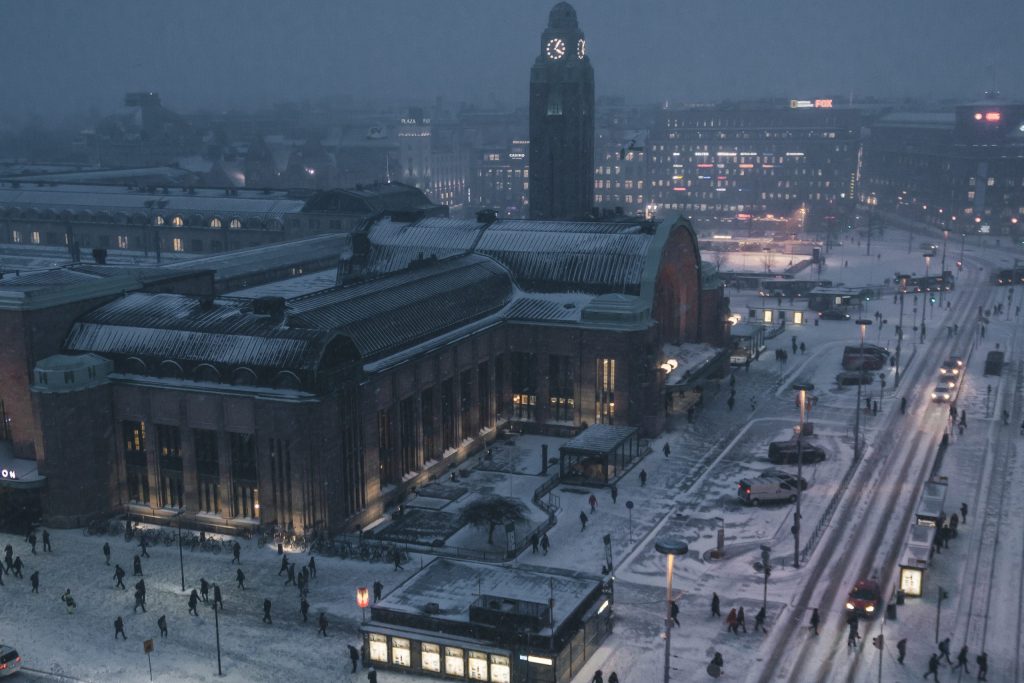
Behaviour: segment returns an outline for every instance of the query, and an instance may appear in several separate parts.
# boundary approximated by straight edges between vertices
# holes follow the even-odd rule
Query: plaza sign
[[[12,480],[17,479],[16,473],[14,469],[0,469],[0,478],[5,479],[10,479]]]
[[[794,109],[807,108],[833,108],[833,99],[799,100],[794,99],[790,101],[790,107]]]

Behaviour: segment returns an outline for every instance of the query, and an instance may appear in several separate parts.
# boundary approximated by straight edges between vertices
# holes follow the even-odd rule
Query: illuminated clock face
[[[586,41],[582,38],[578,40],[577,47],[577,57],[582,60],[586,54]]]
[[[560,38],[552,38],[546,45],[546,54],[549,59],[554,60],[561,59],[565,54],[566,49],[564,41]]]

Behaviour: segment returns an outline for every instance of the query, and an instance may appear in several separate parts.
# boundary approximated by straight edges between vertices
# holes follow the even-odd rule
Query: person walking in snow
[[[122,617],[118,616],[114,621],[115,633],[115,641],[119,635],[124,639],[122,640],[127,640],[124,628],[124,623]]]
[[[546,532],[541,536],[541,546],[543,554],[547,555],[550,548],[550,541]]]
[[[5,561],[5,566],[8,573],[9,573],[13,563],[13,550],[12,545],[8,543],[5,547],[4,551]]]
[[[272,624],[271,613],[271,602],[269,598],[266,598],[263,603],[263,623]]]
[[[952,665],[953,663],[950,657],[950,638],[948,637],[941,641],[940,641],[938,646],[940,654],[939,656],[940,662],[944,658],[948,664]]]
[[[738,635],[737,612],[736,608],[732,608],[728,614],[725,620],[727,625],[727,632],[731,632]]]
[[[616,483],[610,486],[610,493],[613,503],[613,504],[617,504],[618,491]]]
[[[65,605],[67,613],[70,615],[74,614],[76,607],[76,603],[74,599],[71,594],[70,588],[68,588],[62,596],[61,600]]]
[[[598,502],[596,496],[592,493],[591,493],[588,500],[593,515],[596,511],[597,503]]]
[[[134,595],[135,603],[133,609],[133,613],[137,613],[138,608],[142,607],[144,614],[146,611],[143,594],[140,590],[136,590]]]
[[[200,616],[198,614],[197,607],[199,603],[199,597],[197,591],[193,589],[189,597],[188,602],[189,610],[189,614],[196,616]]]
[[[619,683],[619,679],[616,672],[613,671],[610,675],[607,683]]]
[[[108,567],[110,563],[110,558],[111,552],[110,547],[108,542],[105,542],[103,546],[103,553],[105,557],[105,563]]]
[[[676,626],[681,626],[681,625],[678,619],[679,607],[676,601],[671,601],[670,612],[671,618],[675,625]]]
[[[708,673],[714,677],[721,676],[724,672],[724,658],[720,652],[716,651],[712,659],[707,668]]]
[[[327,637],[326,629],[327,631],[328,621],[325,612],[321,611],[318,618],[318,634],[320,634],[324,637]]]
[[[31,547],[31,554],[37,554],[36,547],[37,542],[37,538],[34,532],[30,532],[28,536],[28,541]]]
[[[236,581],[240,589],[244,591],[246,586],[244,584],[245,580],[245,575],[239,567],[236,572]]]
[[[965,673],[970,674],[968,667],[968,648],[966,644],[964,644],[958,653],[956,665],[952,667],[952,670],[963,668]]]
[[[348,645],[348,651],[352,666],[352,673],[356,672],[360,656],[358,649],[352,645]]]
[[[377,683],[377,675],[375,670],[372,666],[367,673],[367,677],[368,683]]]
[[[286,581],[284,585],[286,586],[290,584],[295,586],[295,576],[294,563],[290,563],[287,569],[287,576]]]
[[[849,628],[847,646],[856,648],[857,644],[857,640],[861,637],[859,633],[859,622],[856,616],[854,615],[850,617],[847,623]]]
[[[114,579],[116,582],[116,587],[120,587],[125,591],[126,587],[122,581],[126,574],[124,570],[119,565],[115,565]]]
[[[768,633],[764,627],[764,623],[766,618],[765,609],[763,605],[756,614],[755,617],[755,631],[760,630],[761,632]]]
[[[35,570],[30,576],[30,580],[32,588],[30,592],[38,594],[39,582],[39,572]]]
[[[288,571],[289,563],[287,555],[283,555],[279,571],[278,576]]]
[[[928,678],[929,676],[933,676],[934,680],[938,681],[939,658],[938,655],[933,653],[929,659],[927,672],[923,676],[923,678]]]
[[[591,680],[591,683],[603,683],[603,674],[601,670],[597,670],[594,674]]]
[[[585,530],[588,520],[588,516],[582,510],[579,517],[581,524],[581,533]]]
[[[221,590],[218,584],[213,584],[214,596],[214,606],[222,610],[224,608]]]
[[[144,557],[149,558],[150,556],[147,551],[149,543],[145,535],[140,536],[140,541],[139,546],[141,550],[141,556]]]
[[[308,617],[309,603],[304,596],[300,601],[300,612],[302,619],[304,623],[308,621]]]
[[[538,534],[535,531],[531,536],[531,543],[532,553],[535,554],[539,551],[539,544],[540,543]]]
[[[820,617],[819,613],[818,608],[813,608],[811,617],[810,622],[809,630],[812,630],[816,636],[819,635],[818,628],[820,621]]]
[[[232,547],[233,556],[232,563],[236,563],[237,562],[240,566],[240,553],[241,547],[239,543],[235,541]]]
[[[962,502],[960,508],[961,518],[963,523],[966,525],[968,508],[967,504]]]
[[[167,637],[168,635],[166,615],[162,615],[158,618],[157,623],[159,631],[161,637]]]
[[[200,583],[200,593],[202,601],[205,604],[209,602],[209,596],[210,584],[205,578],[201,578]]]
[[[317,568],[315,560],[315,557],[311,556],[307,566],[308,571],[308,575],[313,578],[316,578],[317,574]]]
[[[50,535],[48,531],[44,529],[42,532],[43,550],[45,552],[52,552],[50,540]]]
[[[142,568],[141,559],[139,555],[135,555],[133,559],[133,576],[142,576],[143,574]]]
[[[978,681],[987,681],[988,658],[986,652],[983,652],[975,658],[979,668],[977,676]]]
[[[392,549],[394,565],[394,571],[405,570],[401,562],[401,554],[397,547]]]
[[[383,584],[378,580],[373,583],[373,600],[376,604],[381,598],[383,589]]]
[[[897,646],[898,655],[897,662],[903,666],[906,653],[906,649],[907,639],[903,638],[897,642]]]
[[[647,479],[647,474],[645,469],[641,469],[639,474],[639,478],[641,485],[641,487],[645,487]]]
[[[17,578],[22,579],[23,577],[22,570],[24,566],[19,556],[17,556],[14,561],[13,566],[13,575]]]
[[[740,606],[737,615],[737,627],[742,628],[744,633],[747,633],[747,630],[745,626],[745,616],[744,607]]]
[[[670,454],[670,447],[667,441],[663,446],[663,452],[665,457],[668,458]]]
[[[711,617],[721,617],[720,610],[720,599],[716,592],[713,592],[711,603]]]

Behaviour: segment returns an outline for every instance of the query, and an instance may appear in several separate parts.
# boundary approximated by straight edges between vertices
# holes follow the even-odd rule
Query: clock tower
[[[584,34],[579,27],[575,10],[568,2],[558,2],[550,12],[548,25],[541,35],[540,52],[531,70],[530,89],[530,118],[529,211],[530,219],[582,219],[590,216],[593,205],[594,170],[594,78]]]

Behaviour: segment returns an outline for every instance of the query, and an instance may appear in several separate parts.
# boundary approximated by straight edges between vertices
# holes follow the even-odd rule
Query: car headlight
[[[868,613],[873,613],[875,609],[876,608],[872,605],[868,605],[867,607],[866,605],[865,611]]]
[[[937,394],[933,392],[931,395],[931,397],[933,400],[938,398],[938,396]]]
[[[850,610],[854,610],[855,608],[854,604],[851,602],[847,602],[845,606],[846,606],[846,609]]]

